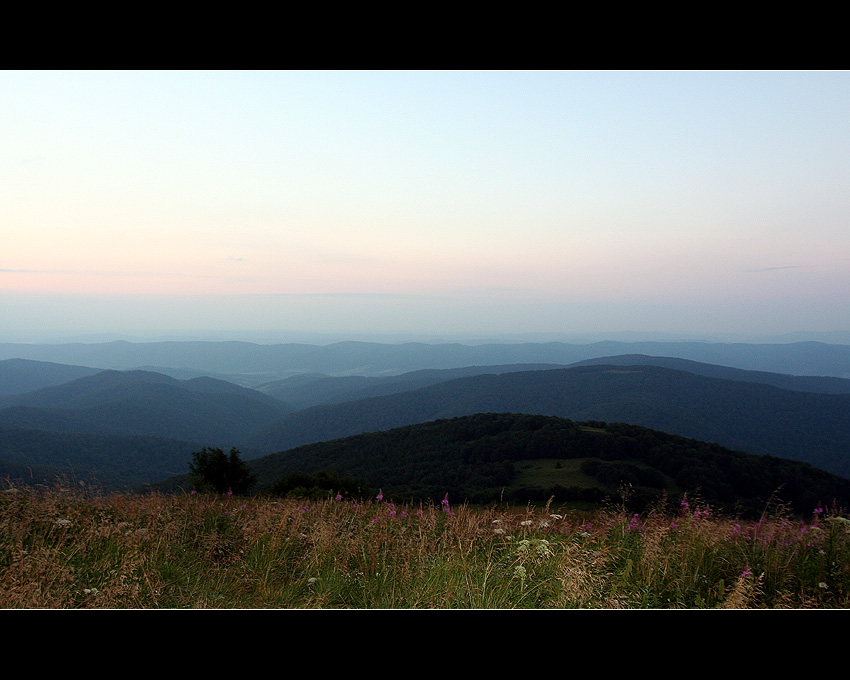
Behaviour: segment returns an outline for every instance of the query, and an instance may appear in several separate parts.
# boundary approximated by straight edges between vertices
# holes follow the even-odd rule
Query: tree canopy
[[[247,494],[255,484],[255,478],[245,463],[241,460],[239,451],[232,447],[228,455],[219,448],[212,448],[204,447],[200,450],[193,452],[190,467],[193,483],[199,491],[210,491],[221,494],[230,492],[239,495]]]

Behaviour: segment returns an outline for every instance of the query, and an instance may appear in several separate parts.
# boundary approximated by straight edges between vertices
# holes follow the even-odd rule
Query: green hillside
[[[275,451],[346,436],[446,418],[486,412],[509,412],[558,416],[578,421],[589,420],[630,423],[751,453],[804,461],[839,475],[850,477],[850,394],[826,394],[788,390],[771,385],[709,377],[658,366],[627,366],[599,365],[560,369],[477,375],[453,380],[407,392],[334,405],[321,405],[283,416],[276,424],[259,432],[251,441],[253,448]]]
[[[629,501],[637,510],[657,500],[665,492],[676,498],[685,493],[696,494],[717,507],[753,514],[761,512],[771,499],[789,504],[796,512],[810,512],[818,503],[850,504],[850,481],[800,462],[733,451],[720,446],[632,425],[580,422],[549,416],[497,413],[489,413],[444,419],[303,446],[250,461],[250,469],[258,478],[258,490],[270,490],[276,482],[292,474],[332,471],[342,477],[358,479],[370,492],[380,488],[386,496],[440,500],[447,492],[453,500],[477,503],[545,501],[553,497],[557,502],[596,503],[619,496],[622,489],[629,488]]]
[[[191,459],[191,452],[201,447],[197,444],[149,436],[131,436],[57,433],[0,426],[0,478],[32,484],[49,484],[61,479],[85,483],[107,491],[128,489],[185,472]]]

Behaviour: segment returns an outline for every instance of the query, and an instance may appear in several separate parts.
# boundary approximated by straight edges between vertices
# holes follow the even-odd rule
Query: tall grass
[[[65,487],[10,490],[0,494],[0,608],[444,608],[503,609],[530,608],[844,608],[850,601],[850,521],[834,512],[819,512],[802,521],[775,510],[755,522],[713,515],[710,508],[683,501],[677,512],[657,510],[637,515],[615,507],[586,513],[550,507],[478,507],[388,502],[381,498],[357,501],[334,498],[310,500],[204,495],[85,494]]]

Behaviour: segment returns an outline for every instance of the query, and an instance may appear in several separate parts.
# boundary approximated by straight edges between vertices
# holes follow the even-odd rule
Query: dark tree
[[[222,494],[230,492],[239,495],[247,494],[254,484],[255,479],[244,462],[240,458],[240,452],[233,447],[227,455],[219,448],[211,448],[205,447],[199,451],[193,452],[190,467],[193,482],[200,491],[211,491]]]

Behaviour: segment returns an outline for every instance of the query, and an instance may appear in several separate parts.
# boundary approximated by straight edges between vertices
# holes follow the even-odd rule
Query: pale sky
[[[54,334],[277,330],[366,333],[488,334],[629,331],[693,334],[850,330],[850,71],[6,71],[0,73],[0,308],[2,333],[36,337]]]

